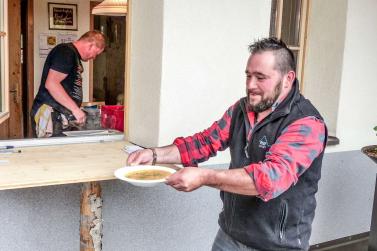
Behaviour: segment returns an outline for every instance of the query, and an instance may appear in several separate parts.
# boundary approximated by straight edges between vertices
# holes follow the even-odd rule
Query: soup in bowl
[[[175,172],[175,170],[171,168],[160,166],[142,165],[137,166],[128,166],[115,170],[114,174],[117,178],[128,182],[136,186],[150,187],[165,182],[168,176]]]
[[[164,179],[171,174],[170,172],[163,170],[145,169],[142,170],[132,171],[125,174],[125,177],[130,179],[139,180],[155,180]]]

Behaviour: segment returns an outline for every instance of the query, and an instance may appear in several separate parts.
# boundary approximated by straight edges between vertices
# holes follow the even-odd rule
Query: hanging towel
[[[51,113],[53,112],[53,108],[49,105],[43,104],[38,110],[34,118],[36,126],[36,134],[38,138],[44,138],[51,137],[53,133],[53,129],[52,118]]]

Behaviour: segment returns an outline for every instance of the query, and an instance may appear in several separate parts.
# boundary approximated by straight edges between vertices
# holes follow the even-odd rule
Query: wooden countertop
[[[14,149],[16,152],[8,154],[4,153],[0,153],[0,190],[41,186],[75,183],[115,179],[113,172],[117,169],[126,165],[127,154],[123,150],[124,146],[129,143],[125,141],[117,141],[115,142],[87,143],[79,144],[56,145],[32,147],[18,148]],[[22,153],[16,153],[20,149]]]

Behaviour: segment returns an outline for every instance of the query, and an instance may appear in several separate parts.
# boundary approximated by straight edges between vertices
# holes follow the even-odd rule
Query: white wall
[[[228,1],[202,0],[171,0],[165,1],[164,24],[163,70],[161,94],[161,104],[159,142],[161,146],[171,143],[174,137],[191,135],[210,126],[216,120],[220,119],[226,109],[240,98],[245,95],[245,74],[246,62],[249,55],[247,46],[258,38],[268,36],[270,19],[270,1],[226,0]],[[225,163],[229,161],[229,153],[224,153],[206,163]]]
[[[337,116],[343,65],[343,61],[346,26],[347,10],[347,1],[343,0],[316,0],[310,2],[310,9],[308,21],[307,48],[305,57],[304,72],[303,93],[317,108],[325,119],[330,135],[337,136],[336,132]]]
[[[132,8],[131,19],[131,49],[130,80],[130,92],[128,97],[126,110],[129,112],[129,140],[140,145],[149,146],[154,146],[158,145],[158,135],[160,107],[160,100],[162,53],[163,23],[163,0],[134,0],[129,8]]]
[[[162,28],[153,26],[154,29],[162,30],[162,63],[161,67],[162,75],[159,83],[160,73],[155,71],[160,63],[157,59],[160,37],[157,33],[153,36],[143,37],[134,33],[139,29],[149,31],[153,27],[146,23],[151,17],[155,17],[156,12],[151,12],[151,7],[145,6],[147,14],[139,10],[142,1],[133,1],[132,24],[132,49],[130,103],[130,140],[145,146],[165,145],[171,143],[175,136],[186,136],[206,128],[222,116],[226,109],[244,95],[245,70],[248,53],[247,46],[258,38],[268,36],[270,15],[270,1],[228,0],[224,1],[208,0],[164,0]],[[229,162],[228,154],[223,154],[207,163],[220,163]],[[150,39],[156,43],[154,48],[149,47]],[[157,60],[153,62],[151,71],[150,57]],[[155,7],[154,11],[162,11]],[[152,112],[158,112],[157,116]]]
[[[71,0],[61,1],[57,0],[51,1],[54,3],[64,3],[77,4],[78,26],[78,31],[54,30],[49,30],[48,19],[48,2],[51,2],[50,0],[38,0],[34,2],[34,96],[38,91],[39,87],[45,58],[40,58],[39,53],[39,33],[47,33],[56,35],[59,34],[76,34],[78,39],[83,33],[89,30],[90,26],[90,9],[89,0],[82,1],[76,0]],[[84,72],[82,75],[83,79],[83,100],[88,102],[89,88],[89,62],[83,62]]]
[[[340,145],[326,148],[328,152],[337,151],[358,150],[363,146],[377,143],[377,137],[372,128],[377,125],[376,97],[377,89],[376,77],[377,55],[377,47],[375,43],[377,36],[376,30],[377,18],[376,12],[377,8],[377,1],[373,0],[348,0],[348,7],[346,32],[343,62],[342,81],[340,91],[339,107],[337,125],[337,136],[340,140]]]
[[[311,245],[326,242],[332,240],[367,232],[370,230],[373,199],[376,179],[376,164],[359,151],[343,152],[329,153],[325,154],[323,161],[321,178],[317,195],[317,206],[314,219],[312,226],[312,232],[310,240]]]

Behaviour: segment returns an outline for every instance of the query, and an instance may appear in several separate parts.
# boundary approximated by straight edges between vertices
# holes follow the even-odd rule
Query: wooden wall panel
[[[8,26],[9,50],[9,108],[10,116],[7,122],[8,126],[8,133],[7,138],[11,139],[18,138],[23,138],[23,122],[22,99],[22,85],[21,62],[21,1],[19,0],[8,0],[8,20],[9,28]],[[4,126],[4,130],[6,130],[5,125]]]
[[[34,1],[32,0],[27,0],[26,23],[26,29],[25,33],[26,37],[26,51],[24,52],[26,56],[26,60],[25,61],[27,65],[26,68],[26,82],[23,86],[27,88],[27,100],[26,113],[27,113],[26,118],[27,128],[25,137],[32,137],[31,124],[31,119],[29,115],[32,105],[34,98],[34,41],[34,21],[33,23],[34,15],[33,17]]]

